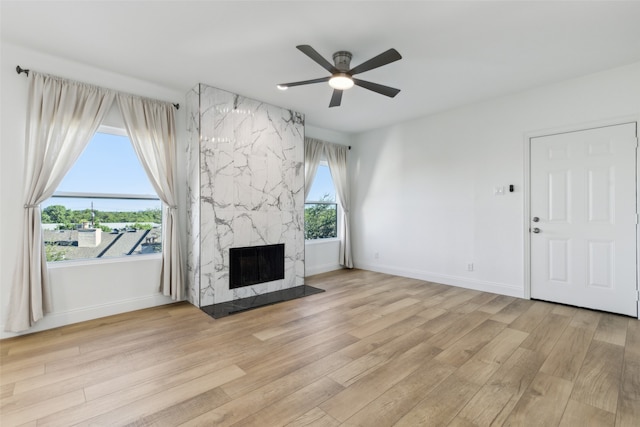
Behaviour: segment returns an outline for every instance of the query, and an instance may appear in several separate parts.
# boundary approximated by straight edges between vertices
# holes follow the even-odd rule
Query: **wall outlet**
[[[467,263],[467,271],[474,271],[474,265],[473,263],[469,263],[468,265]]]

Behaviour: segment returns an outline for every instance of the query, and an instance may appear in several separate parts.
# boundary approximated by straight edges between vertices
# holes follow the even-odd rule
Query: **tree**
[[[305,205],[305,239],[309,240],[313,239],[332,238],[337,237],[337,212],[336,205],[331,198],[329,194],[325,194],[320,201],[323,202],[328,202],[331,204],[319,203],[310,203]]]
[[[71,222],[70,214],[71,212],[65,207],[61,205],[52,205],[45,208],[42,212],[41,221],[44,223],[66,223]]]
[[[46,243],[45,246],[46,261],[48,262],[63,261],[66,257],[66,250],[57,246],[56,244]]]

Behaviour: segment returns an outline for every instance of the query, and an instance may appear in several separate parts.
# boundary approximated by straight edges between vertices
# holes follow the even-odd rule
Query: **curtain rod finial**
[[[16,69],[17,74],[25,73],[28,77],[30,69],[24,69],[20,66],[18,65],[17,64]]]

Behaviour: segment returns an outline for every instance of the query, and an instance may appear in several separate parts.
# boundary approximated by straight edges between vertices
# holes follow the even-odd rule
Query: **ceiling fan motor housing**
[[[346,72],[350,70],[350,62],[352,58],[352,54],[347,51],[339,51],[333,54],[333,59],[335,64],[335,68],[342,72]]]

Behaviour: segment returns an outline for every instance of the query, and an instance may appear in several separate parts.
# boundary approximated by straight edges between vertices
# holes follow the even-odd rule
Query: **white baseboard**
[[[8,338],[33,333],[85,321],[137,310],[168,304],[175,302],[169,297],[160,294],[124,300],[62,312],[56,312],[47,314],[29,330],[18,333],[8,332],[4,331],[4,324],[1,325],[0,335],[0,339]]]
[[[510,296],[524,298],[524,287],[500,283],[470,279],[466,277],[450,276],[412,269],[402,269],[389,266],[369,264],[368,263],[354,262],[356,268],[388,274],[416,279],[453,286]]]
[[[329,263],[331,264],[327,264],[315,266],[311,268],[305,266],[305,277],[319,274],[328,272],[342,269],[344,267],[339,264]]]

